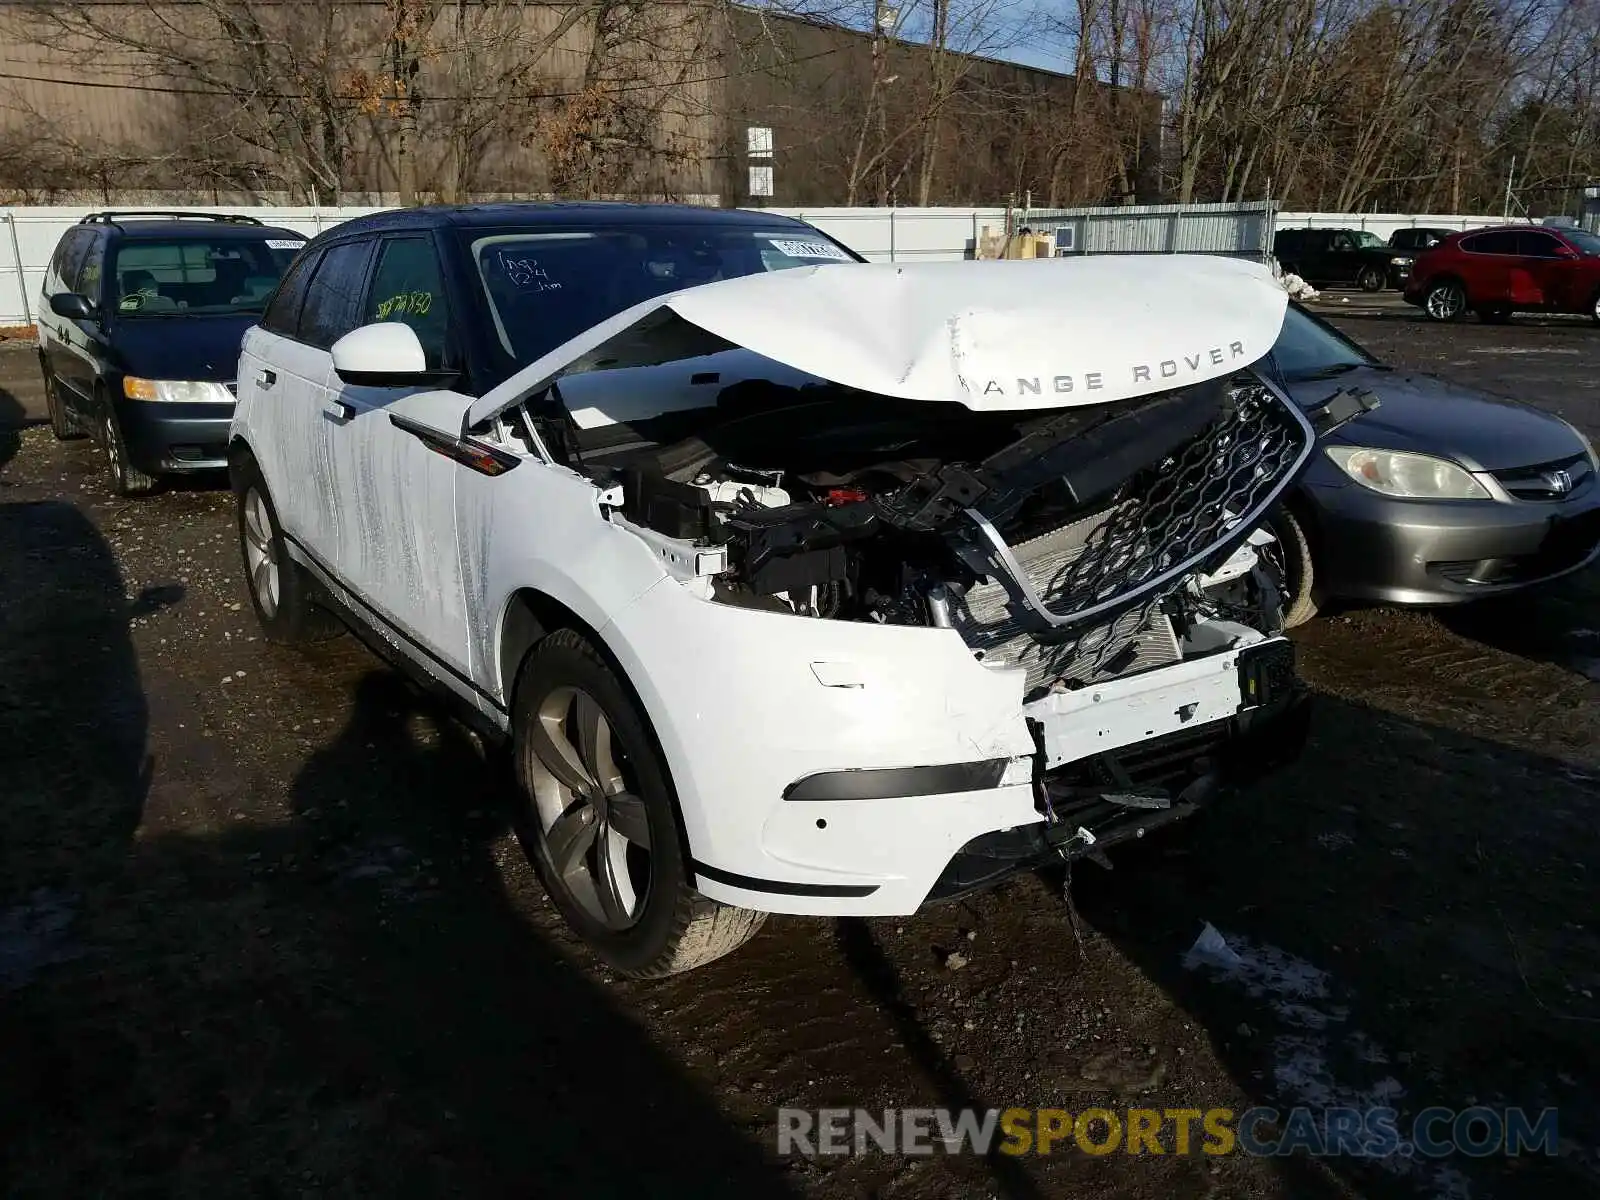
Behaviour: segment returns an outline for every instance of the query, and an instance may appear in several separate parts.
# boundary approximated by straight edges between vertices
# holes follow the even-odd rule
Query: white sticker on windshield
[[[773,239],[768,238],[769,244],[788,257],[822,259],[848,262],[853,261],[848,254],[838,247],[829,243],[816,241]]]
[[[268,248],[276,250],[303,248],[306,242],[302,239],[267,239],[266,244]]]

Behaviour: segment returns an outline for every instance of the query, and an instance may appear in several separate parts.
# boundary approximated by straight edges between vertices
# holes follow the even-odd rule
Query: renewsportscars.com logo
[[[895,1155],[966,1154],[985,1156],[993,1151],[1014,1156],[1074,1151],[1090,1155],[1288,1155],[1427,1158],[1558,1153],[1557,1109],[1545,1109],[1533,1114],[1519,1108],[1426,1108],[1402,1125],[1397,1109],[1254,1107],[1240,1112],[1226,1108],[1088,1108],[1075,1113],[1061,1108],[1016,1108],[997,1110],[911,1108],[870,1111],[863,1109],[778,1109],[777,1144],[779,1155],[860,1155],[874,1150]]]

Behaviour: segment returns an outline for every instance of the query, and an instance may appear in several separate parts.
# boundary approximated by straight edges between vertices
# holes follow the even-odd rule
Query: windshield
[[[265,236],[259,239],[220,238],[213,241],[191,238],[173,242],[127,241],[116,247],[111,276],[116,313],[127,316],[261,313],[286,267],[305,243],[303,239]]]
[[[1586,230],[1578,229],[1566,229],[1561,231],[1562,236],[1585,256],[1600,256],[1600,236]]]
[[[793,228],[719,228],[700,224],[647,226],[618,230],[530,232],[473,230],[469,249],[485,294],[499,345],[519,365],[525,365],[616,313],[652,297],[720,280],[799,267],[858,260],[818,231]]]
[[[1383,247],[1384,243],[1371,231],[1351,231],[1357,248],[1376,248]]]
[[[1273,360],[1283,378],[1290,382],[1332,377],[1360,367],[1380,365],[1357,346],[1292,304],[1287,308],[1283,326],[1271,352]]]

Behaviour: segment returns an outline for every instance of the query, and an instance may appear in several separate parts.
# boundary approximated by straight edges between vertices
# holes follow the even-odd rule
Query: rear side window
[[[426,237],[389,238],[380,244],[373,282],[363,309],[361,324],[395,321],[406,324],[416,332],[425,352],[428,369],[440,368],[447,359],[449,336],[448,311],[440,265],[431,239]]]
[[[305,252],[293,262],[268,305],[261,323],[263,328],[282,336],[297,337],[300,312],[305,298],[312,269],[320,258],[320,251]]]
[[[357,325],[366,267],[371,248],[370,241],[357,241],[335,245],[326,251],[312,274],[298,324],[298,339],[325,350]]]

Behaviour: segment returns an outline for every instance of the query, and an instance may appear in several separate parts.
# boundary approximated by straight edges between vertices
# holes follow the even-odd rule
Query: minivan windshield
[[[1271,352],[1272,360],[1285,381],[1296,382],[1333,377],[1363,367],[1382,365],[1354,344],[1294,305],[1287,308],[1283,326]]]
[[[663,224],[604,230],[554,230],[476,229],[462,233],[484,293],[500,347],[520,368],[609,317],[649,298],[716,281],[799,267],[860,260],[818,231],[802,228]]]
[[[116,245],[106,286],[111,290],[111,306],[119,316],[138,317],[208,314],[249,314],[262,312],[286,267],[306,242],[296,238],[264,236],[257,239],[234,237],[210,239],[188,237],[174,241],[128,240]]]

